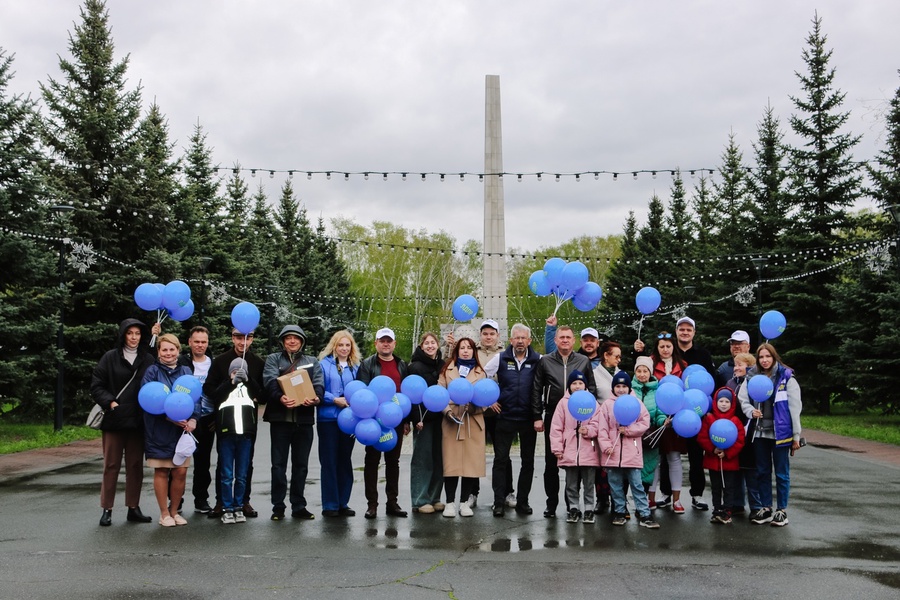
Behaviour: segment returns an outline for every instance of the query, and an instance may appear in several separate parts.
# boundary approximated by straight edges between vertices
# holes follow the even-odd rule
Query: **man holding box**
[[[287,465],[289,456],[291,461],[290,503],[292,517],[307,520],[314,519],[314,515],[308,510],[304,494],[315,419],[315,408],[324,394],[324,376],[319,362],[314,358],[301,353],[307,337],[298,325],[285,325],[278,336],[284,349],[267,357],[263,373],[264,394],[266,407],[263,418],[270,423],[272,476],[272,520],[284,520],[286,510],[285,499],[287,492]],[[312,383],[312,395],[309,391],[308,383]]]

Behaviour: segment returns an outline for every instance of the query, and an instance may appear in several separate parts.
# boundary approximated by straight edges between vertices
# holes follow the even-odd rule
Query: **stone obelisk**
[[[509,327],[507,315],[507,284],[503,179],[499,174],[503,172],[500,88],[499,75],[486,75],[485,117],[484,204],[483,316],[498,321],[500,338],[505,342],[508,336]]]

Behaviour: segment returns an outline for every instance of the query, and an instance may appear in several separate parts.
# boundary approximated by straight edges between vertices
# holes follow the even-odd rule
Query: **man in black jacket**
[[[202,394],[200,401],[200,418],[193,434],[198,444],[192,457],[193,469],[192,493],[196,513],[207,514],[213,510],[209,503],[209,486],[213,479],[210,474],[212,449],[215,443],[215,411],[212,401]],[[209,348],[209,333],[207,327],[195,326],[190,330],[187,344],[189,351],[179,356],[178,364],[189,367],[201,384],[205,383],[213,360],[208,354]],[[220,489],[216,486],[216,503],[221,504]]]

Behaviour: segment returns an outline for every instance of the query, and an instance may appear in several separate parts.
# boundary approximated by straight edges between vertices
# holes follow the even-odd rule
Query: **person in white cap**
[[[728,360],[722,363],[717,369],[718,377],[718,384],[726,383],[734,377],[734,357],[741,353],[748,353],[750,350],[750,338],[748,333],[743,330],[735,330],[726,341],[729,345],[731,355]]]
[[[391,328],[381,328],[376,333],[375,340],[376,354],[369,356],[361,362],[356,379],[367,385],[377,376],[384,375],[391,378],[399,392],[402,379],[408,375],[408,365],[393,352],[396,346],[396,336]],[[399,488],[399,460],[401,453],[403,437],[410,432],[409,420],[396,427],[398,443],[391,451],[384,453],[385,465],[385,489],[387,497],[386,511],[388,515],[404,518],[409,514],[398,504]],[[365,446],[364,479],[365,494],[367,501],[367,509],[364,515],[367,520],[377,518],[378,495],[378,472],[382,453],[371,446]]]

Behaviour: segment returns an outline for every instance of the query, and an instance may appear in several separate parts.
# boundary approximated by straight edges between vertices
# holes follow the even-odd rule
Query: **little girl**
[[[711,523],[730,524],[732,508],[738,504],[736,498],[739,488],[740,469],[739,456],[745,440],[743,424],[735,415],[734,394],[727,388],[722,388],[717,393],[711,412],[704,416],[697,440],[704,451],[703,466],[708,469],[712,493],[713,509]],[[716,447],[710,435],[710,427],[719,419],[727,419],[735,425],[737,432],[737,438],[729,448],[723,449]]]
[[[617,421],[613,409],[617,398],[631,393],[631,380],[626,372],[618,372],[613,376],[611,395],[600,407],[600,422],[598,438],[601,451],[601,464],[606,468],[613,502],[613,515],[612,524],[620,526],[625,524],[626,499],[624,491],[626,480],[631,489],[640,526],[655,529],[660,525],[652,519],[646,494],[641,481],[641,470],[643,466],[642,435],[649,428],[650,416],[645,406],[639,402],[640,414],[636,420],[627,426],[620,425]]]
[[[595,409],[593,414],[588,420],[579,422],[571,414],[568,408],[570,395],[586,389],[585,375],[580,371],[575,369],[570,375],[568,381],[568,393],[559,401],[553,416],[549,435],[550,439],[551,451],[557,458],[559,466],[565,469],[566,477],[565,493],[569,510],[566,522],[575,523],[582,517],[579,507],[579,486],[582,486],[584,509],[583,520],[585,524],[595,523],[593,509],[595,502],[594,494],[596,469],[600,466],[595,443],[598,432],[599,422],[599,411]]]

